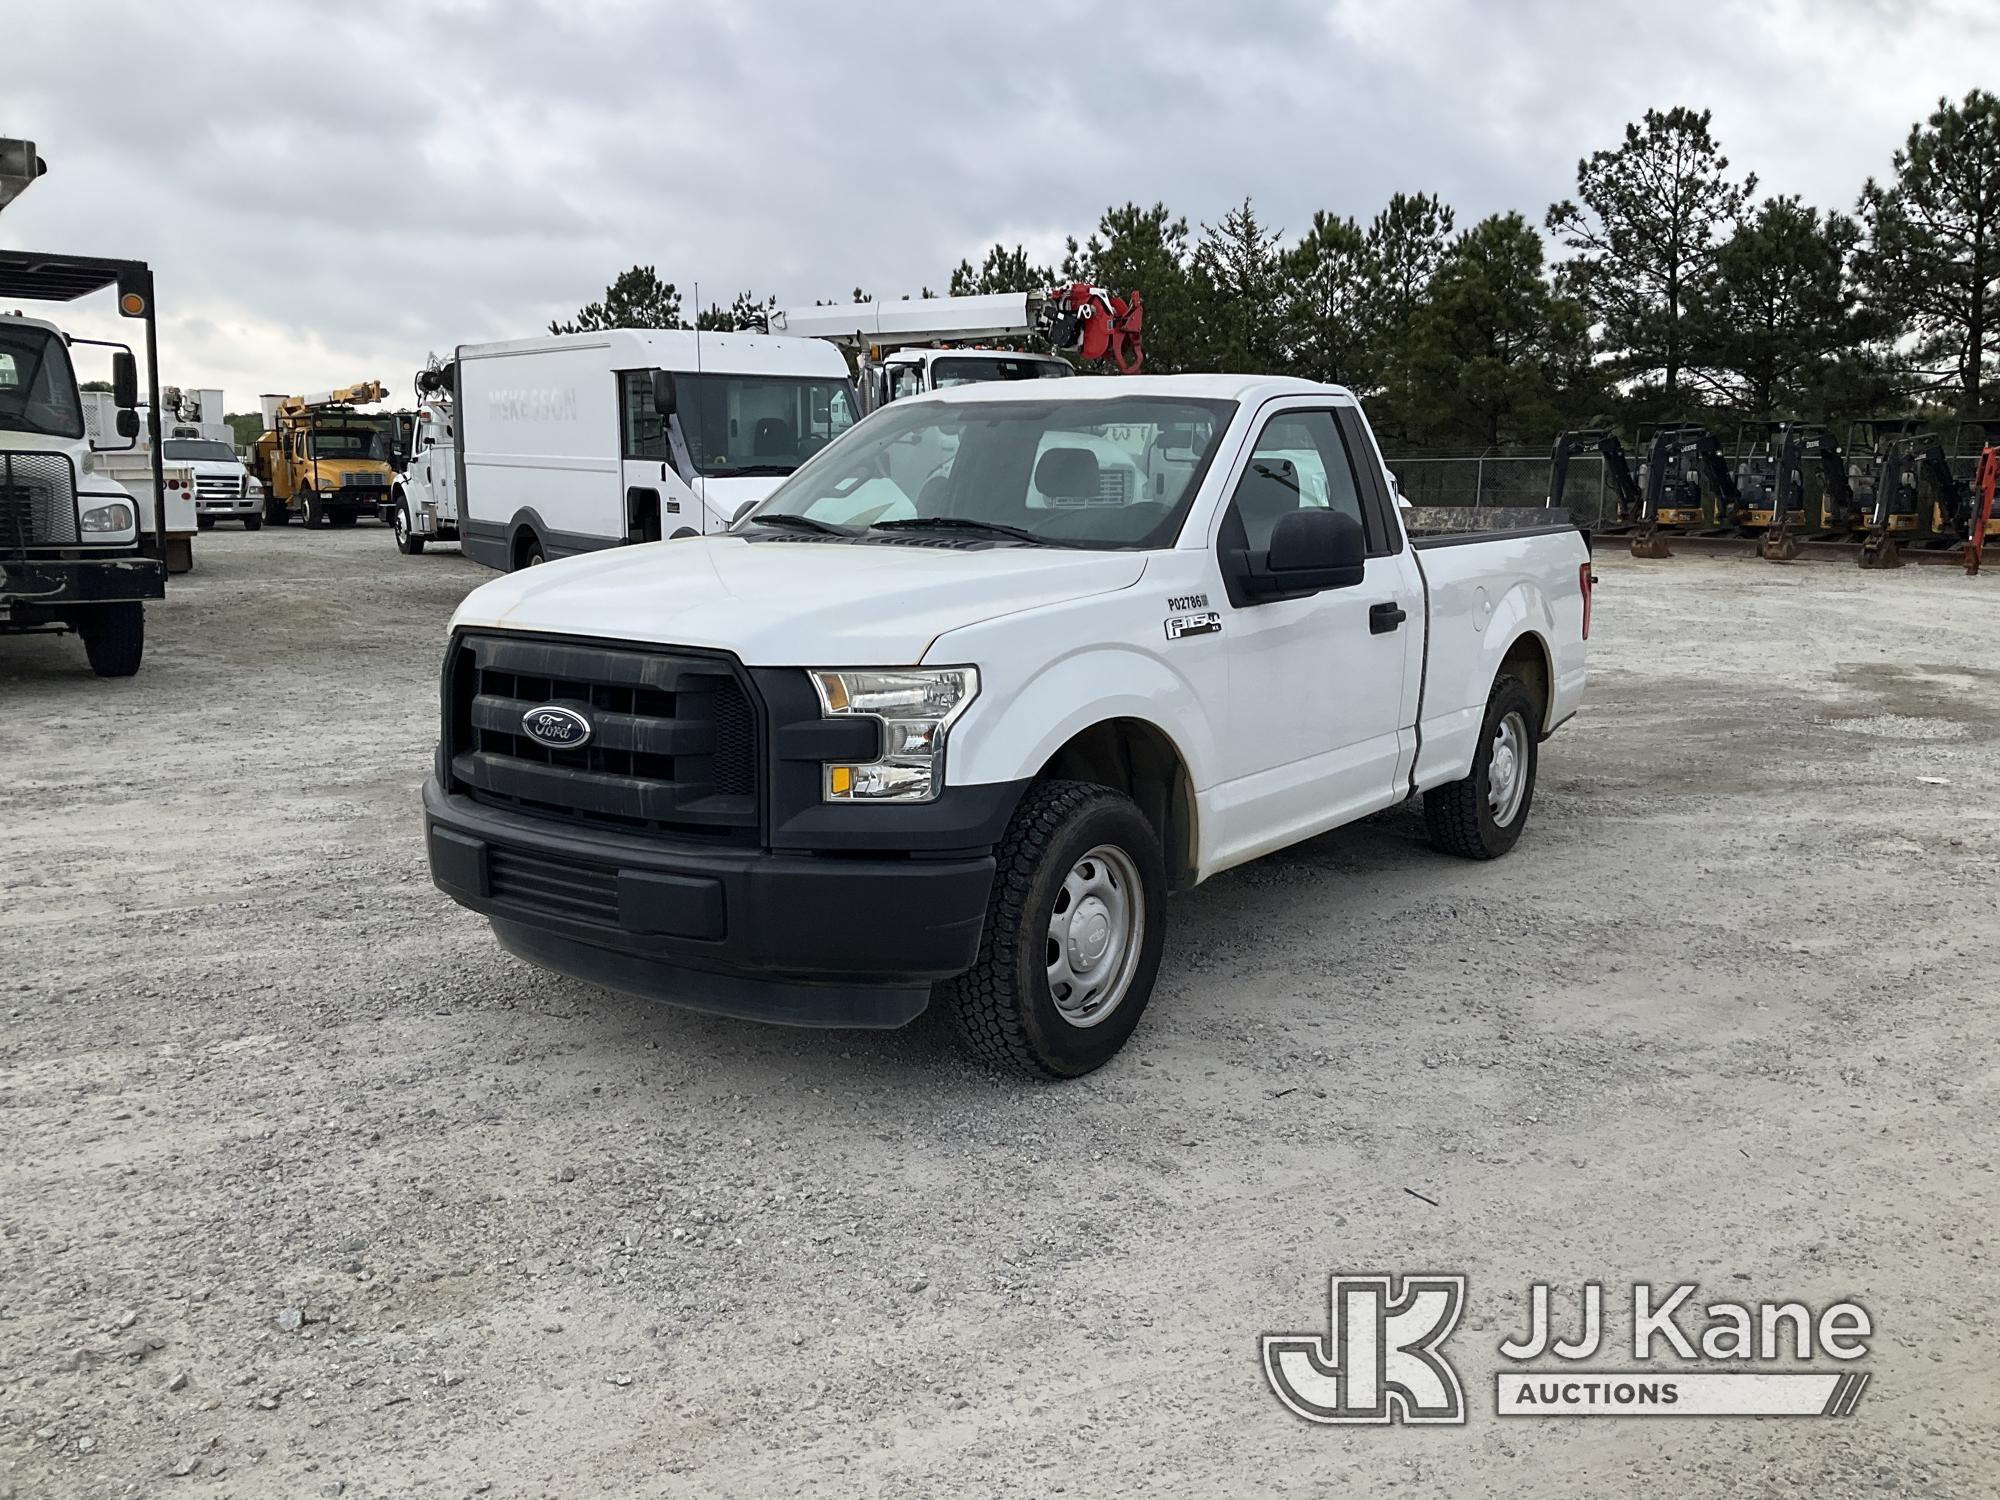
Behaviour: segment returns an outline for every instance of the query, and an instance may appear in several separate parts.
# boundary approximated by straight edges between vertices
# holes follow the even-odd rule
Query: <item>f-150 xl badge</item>
[[[1193,613],[1168,617],[1165,621],[1165,632],[1168,640],[1176,640],[1189,636],[1219,633],[1222,628],[1221,616],[1218,611],[1208,610]]]

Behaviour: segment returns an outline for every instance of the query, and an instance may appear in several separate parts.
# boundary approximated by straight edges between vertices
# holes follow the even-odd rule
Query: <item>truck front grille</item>
[[[383,475],[372,473],[349,473],[342,478],[342,488],[351,490],[358,489],[380,489],[386,487],[386,480]]]
[[[245,478],[241,476],[232,477],[224,475],[197,475],[194,482],[197,500],[217,500],[234,501],[240,499],[245,491]]]
[[[37,452],[0,451],[0,551],[20,552],[37,547],[75,546],[79,541],[74,470],[68,455]]]
[[[754,842],[759,822],[759,736],[756,714],[740,669],[727,657],[669,650],[651,651],[532,638],[471,634],[458,640],[448,667],[446,745],[455,787],[481,802],[599,826],[691,834],[731,842]],[[589,719],[592,736],[578,748],[556,748],[526,735],[522,719],[532,708],[560,705]]]

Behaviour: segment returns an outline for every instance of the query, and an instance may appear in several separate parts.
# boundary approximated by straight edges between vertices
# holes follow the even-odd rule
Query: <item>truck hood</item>
[[[1145,570],[1139,553],[1000,547],[973,551],[893,545],[760,541],[714,536],[614,548],[507,575],[475,590],[460,606],[452,626],[522,630],[727,650],[750,666],[890,666],[919,664],[934,640],[944,632],[1037,607],[1131,587]]]

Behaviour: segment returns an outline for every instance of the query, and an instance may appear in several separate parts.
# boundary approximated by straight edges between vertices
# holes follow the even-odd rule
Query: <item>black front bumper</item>
[[[918,857],[770,852],[596,830],[502,810],[444,791],[433,777],[423,791],[433,881],[459,903],[487,916],[504,946],[534,963],[581,979],[691,1008],[794,1025],[888,1027],[903,1025],[924,1010],[931,982],[962,972],[975,960],[995,868],[991,852],[967,850]]]
[[[57,560],[0,558],[0,603],[60,609],[75,606],[160,599],[165,595],[165,567],[157,558],[128,556],[106,558]]]

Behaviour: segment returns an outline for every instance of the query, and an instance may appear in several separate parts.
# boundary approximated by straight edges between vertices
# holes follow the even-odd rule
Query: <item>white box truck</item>
[[[487,565],[508,570],[615,545],[719,532],[853,423],[860,411],[844,357],[830,343],[815,339],[668,330],[608,330],[457,348],[455,353],[457,490],[462,551]]]

